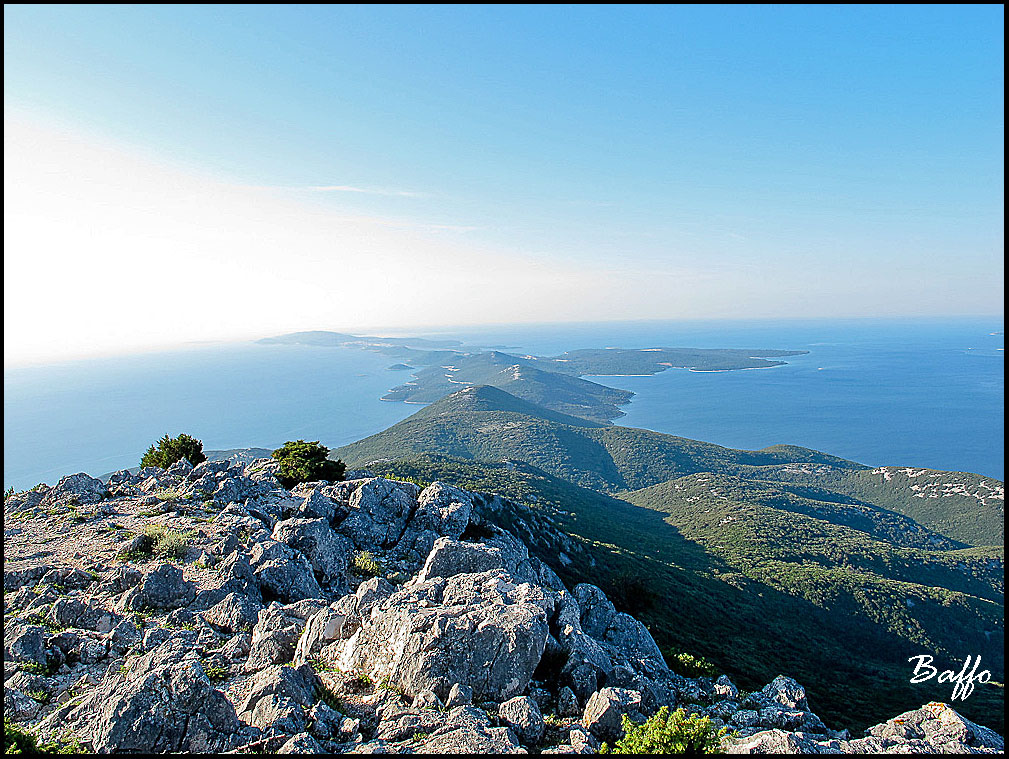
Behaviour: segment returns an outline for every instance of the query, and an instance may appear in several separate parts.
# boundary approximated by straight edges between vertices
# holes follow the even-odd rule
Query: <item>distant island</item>
[[[499,388],[517,397],[561,413],[605,424],[624,415],[619,406],[627,404],[633,396],[633,392],[608,387],[584,378],[588,376],[648,376],[673,368],[704,372],[767,368],[784,365],[778,358],[805,354],[809,351],[770,349],[712,349],[660,347],[640,349],[611,348],[574,350],[555,356],[520,355],[465,346],[458,341],[403,337],[397,338],[362,336],[323,331],[309,331],[261,339],[259,343],[357,348],[375,351],[406,362],[392,365],[388,370],[403,371],[419,368],[412,380],[390,390],[381,400],[417,403],[432,403],[463,387],[487,385]]]

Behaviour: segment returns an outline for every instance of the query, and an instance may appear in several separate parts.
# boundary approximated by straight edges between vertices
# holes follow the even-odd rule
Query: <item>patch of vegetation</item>
[[[307,660],[309,664],[315,672],[336,672],[341,671],[334,664],[317,658]]]
[[[191,544],[193,535],[192,531],[183,531],[170,529],[163,525],[147,525],[141,533],[151,540],[150,554],[161,558],[182,559],[188,551]]]
[[[226,679],[228,676],[229,672],[228,668],[220,665],[204,663],[203,665],[204,671],[209,679],[212,681],[218,681]]]
[[[384,567],[374,556],[370,551],[357,551],[354,556],[351,568],[357,574],[368,577],[381,576],[384,572]]]
[[[600,749],[600,754],[721,754],[720,739],[729,733],[728,728],[715,729],[709,716],[687,715],[683,708],[671,712],[668,706],[663,706],[658,712],[640,725],[634,723],[626,715],[622,715],[623,738],[619,739],[611,749],[605,742]]]
[[[316,699],[321,700],[335,711],[341,714],[345,714],[345,709],[339,697],[327,686],[320,682],[316,686],[315,693]]]
[[[203,442],[183,433],[175,438],[165,435],[154,445],[149,448],[140,461],[140,467],[151,467],[168,468],[182,459],[186,459],[194,466],[206,460],[202,443]]]
[[[324,480],[331,482],[342,480],[346,469],[344,461],[328,459],[330,450],[317,441],[307,442],[300,439],[296,441],[288,441],[281,448],[274,450],[271,456],[281,464],[278,479],[284,487],[289,489],[300,483]]]
[[[37,690],[29,690],[25,691],[25,694],[37,702],[44,705],[50,702],[52,694],[45,690],[39,689]]]
[[[668,665],[678,674],[688,678],[709,677],[713,678],[718,676],[718,669],[703,657],[697,658],[688,653],[678,653],[670,652],[663,655]]]
[[[33,733],[22,728],[4,716],[4,754],[9,755],[70,754],[81,754],[88,753],[76,739],[51,740],[47,741],[41,739]]]

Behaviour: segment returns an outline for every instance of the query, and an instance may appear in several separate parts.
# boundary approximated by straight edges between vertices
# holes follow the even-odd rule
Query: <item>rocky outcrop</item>
[[[578,548],[543,516],[512,502],[436,483],[426,487],[367,476],[340,483],[309,483],[287,492],[275,478],[276,462],[261,460],[243,464],[222,461],[116,473],[106,485],[80,474],[8,499],[4,510],[23,519],[35,509],[66,510],[111,532],[106,558],[77,554],[73,561],[5,566],[5,715],[53,738],[70,733],[98,752],[435,753],[593,753],[622,735],[622,717],[640,722],[663,706],[683,707],[733,731],[723,744],[728,752],[998,752],[1003,746],[1000,736],[963,718],[946,705],[931,704],[873,727],[861,739],[829,730],[811,710],[803,686],[781,675],[758,692],[743,695],[727,677],[687,679],[672,673],[645,625],[615,608],[601,588],[584,582],[570,588],[528,546],[548,542],[574,552]],[[191,542],[183,560],[157,557],[151,522]]]

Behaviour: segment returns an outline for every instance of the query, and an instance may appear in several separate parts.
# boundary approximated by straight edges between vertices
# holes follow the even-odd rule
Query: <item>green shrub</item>
[[[153,444],[143,456],[140,463],[141,467],[154,467],[167,468],[185,458],[194,466],[206,460],[203,450],[203,445],[201,441],[183,433],[176,438],[172,438],[166,434],[158,441],[156,448]]]
[[[710,754],[721,753],[720,739],[729,732],[727,728],[715,729],[708,716],[692,715],[688,717],[682,708],[670,713],[669,706],[664,706],[643,724],[637,725],[625,715],[621,716],[625,736],[617,741],[612,749],[604,743],[599,753],[630,754]]]
[[[188,551],[192,538],[191,531],[170,530],[164,525],[158,524],[156,525],[149,525],[143,529],[142,533],[151,540],[150,554],[163,558],[183,558]]]
[[[383,566],[376,560],[371,552],[367,551],[358,551],[354,556],[352,567],[353,571],[361,575],[370,577],[382,575],[384,571]]]
[[[8,755],[15,754],[33,755],[44,754],[82,754],[86,752],[76,739],[62,740],[54,740],[41,742],[37,736],[23,729],[4,716],[4,737],[3,752]]]
[[[703,657],[697,658],[688,653],[671,653],[666,654],[667,663],[676,673],[686,677],[717,677],[718,669]]]
[[[346,469],[345,464],[341,461],[328,459],[329,449],[319,444],[319,441],[308,442],[301,440],[286,442],[283,446],[272,453],[272,457],[280,463],[279,481],[286,488],[291,488],[300,483],[324,480],[332,482],[342,480]]]

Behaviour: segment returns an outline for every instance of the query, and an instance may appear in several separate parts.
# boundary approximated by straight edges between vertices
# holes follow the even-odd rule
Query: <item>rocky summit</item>
[[[727,677],[686,679],[670,670],[648,629],[589,582],[566,587],[552,568],[530,553],[531,541],[576,553],[580,546],[533,509],[496,496],[465,491],[436,481],[426,487],[349,471],[347,481],[306,483],[288,491],[275,479],[277,463],[264,458],[250,462],[220,461],[118,472],[104,482],[80,473],[4,500],[4,718],[46,739],[73,739],[95,752],[380,753],[592,753],[622,737],[622,716],[641,722],[666,705],[709,717],[730,730],[721,743],[727,753],[1002,753],[1001,736],[964,718],[948,705],[932,703],[876,725],[857,738],[828,726],[810,709],[803,686],[783,674],[757,692],[743,693]]]

